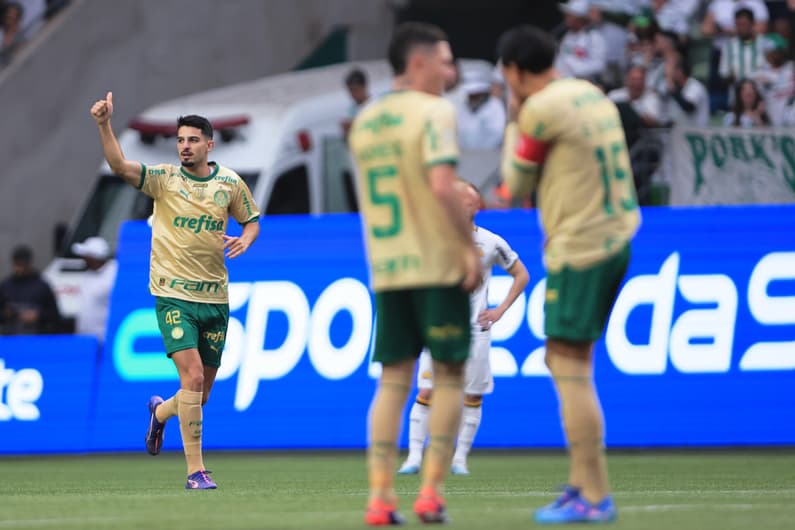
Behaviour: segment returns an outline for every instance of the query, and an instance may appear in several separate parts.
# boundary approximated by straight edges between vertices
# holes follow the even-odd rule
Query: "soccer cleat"
[[[453,463],[450,471],[452,475],[456,475],[465,476],[469,475],[470,473],[465,463]]]
[[[580,496],[580,489],[569,485],[565,485],[561,494],[558,498],[551,503],[541,508],[540,510],[545,510],[558,509],[572,501]]]
[[[406,475],[418,474],[420,468],[419,464],[414,464],[407,461],[398,469],[397,474]]]
[[[449,522],[444,501],[432,487],[425,487],[420,492],[414,504],[413,509],[415,513],[421,522],[426,524],[437,523],[445,523]]]
[[[379,498],[369,501],[365,515],[365,523],[371,526],[402,525],[406,521],[397,510],[395,505],[387,503]]]
[[[216,489],[217,485],[209,476],[210,471],[200,470],[188,476],[185,488],[188,489]]]
[[[165,422],[159,422],[156,417],[155,411],[158,406],[163,403],[163,399],[156,395],[149,398],[148,407],[150,415],[149,425],[146,433],[145,440],[146,449],[149,454],[154,456],[159,454],[163,442]]]
[[[593,505],[580,496],[577,496],[562,506],[555,508],[541,508],[535,512],[535,522],[541,524],[589,523],[607,523],[615,521],[617,517],[617,511],[611,497],[607,496],[600,503]]]

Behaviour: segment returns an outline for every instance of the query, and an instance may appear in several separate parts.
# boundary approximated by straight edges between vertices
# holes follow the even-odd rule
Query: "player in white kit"
[[[466,210],[473,222],[473,236],[480,255],[483,273],[480,286],[470,294],[472,324],[470,354],[465,367],[464,408],[451,470],[451,474],[468,475],[467,457],[481,420],[483,395],[493,392],[493,380],[489,359],[491,339],[490,327],[500,318],[524,290],[529,280],[529,275],[523,263],[502,237],[474,224],[474,217],[480,207],[481,197],[476,187],[468,183],[461,183],[467,188],[463,194]],[[422,461],[423,450],[428,433],[428,417],[433,383],[432,362],[429,354],[425,349],[419,357],[417,380],[419,391],[410,413],[409,454],[398,474],[417,474]],[[493,265],[498,265],[513,277],[513,283],[503,302],[493,309],[488,307],[488,286]]]

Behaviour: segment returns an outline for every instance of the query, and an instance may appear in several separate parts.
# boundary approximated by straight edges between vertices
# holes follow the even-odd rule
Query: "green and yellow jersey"
[[[153,295],[203,303],[228,303],[228,275],[224,260],[222,235],[226,233],[230,215],[241,224],[258,221],[260,213],[252,198],[250,190],[241,177],[231,170],[215,164],[210,175],[205,178],[194,177],[179,166],[164,164],[147,167],[143,163],[140,190],[154,199],[154,212],[152,226],[152,243],[150,265],[150,291]]]
[[[576,268],[588,267],[620,251],[636,232],[640,222],[635,188],[624,133],[617,108],[597,87],[586,81],[575,79],[558,79],[527,99],[520,110],[518,122],[507,127],[503,159],[503,177],[514,195],[525,195],[536,189],[541,222],[545,235],[544,259],[547,270],[556,271],[566,265]]]
[[[440,97],[416,91],[396,91],[388,94],[364,108],[352,124],[349,142],[356,164],[360,195],[360,207],[371,272],[372,287],[376,291],[432,286],[450,286],[462,281],[465,271],[463,260],[465,247],[445,209],[432,192],[428,178],[428,169],[437,164],[456,164],[459,156],[456,138],[455,111],[451,104]]]

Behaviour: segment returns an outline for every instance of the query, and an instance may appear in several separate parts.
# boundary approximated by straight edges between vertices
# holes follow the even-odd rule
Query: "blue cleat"
[[[607,523],[615,521],[617,517],[617,511],[611,497],[607,496],[600,503],[593,505],[580,496],[577,496],[565,504],[557,508],[544,507],[535,512],[535,521],[539,524],[593,523]]]
[[[211,472],[204,470],[200,470],[188,476],[185,488],[188,489],[216,489],[217,487],[216,483],[210,478],[209,473]]]
[[[452,475],[467,476],[470,474],[466,464],[454,463],[451,467],[450,471]]]
[[[158,406],[163,403],[163,399],[159,396],[155,395],[150,398],[148,403],[148,407],[150,415],[149,424],[145,438],[146,449],[149,454],[154,456],[159,454],[163,442],[165,422],[159,422],[156,417],[155,411]]]
[[[558,509],[580,496],[580,489],[569,485],[565,485],[561,494],[558,498],[551,503],[541,508],[540,510],[545,510]]]
[[[419,465],[407,462],[405,462],[397,472],[397,474],[404,475],[409,475],[418,474],[420,467]]]

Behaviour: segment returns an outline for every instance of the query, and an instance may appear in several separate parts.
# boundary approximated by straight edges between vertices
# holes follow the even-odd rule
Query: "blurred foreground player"
[[[105,99],[95,102],[90,112],[98,126],[105,158],[113,172],[154,199],[150,277],[150,291],[156,298],[156,313],[167,355],[174,361],[180,380],[180,390],[168,400],[153,395],[149,402],[150,419],[145,441],[147,452],[156,456],[161,450],[165,421],[178,415],[188,474],[186,489],[213,489],[217,487],[204,467],[201,444],[203,416],[202,407],[207,401],[220,364],[225,341],[229,316],[228,295],[228,274],[223,257],[235,258],[243,254],[258,237],[260,214],[244,181],[234,172],[207,159],[214,146],[212,126],[206,118],[194,115],[180,117],[177,122],[177,149],[182,166],[164,164],[148,167],[141,163],[125,159],[109,122],[113,112],[112,92]],[[225,235],[230,214],[244,227],[240,238]]]
[[[455,169],[458,155],[454,109],[450,103],[440,97],[446,80],[452,76],[453,58],[445,33],[433,26],[409,22],[396,28],[389,47],[389,59],[395,76],[393,90],[361,111],[352,125],[349,142],[357,167],[363,228],[376,307],[377,325],[373,360],[384,366],[369,414],[368,443],[369,500],[365,520],[370,525],[400,524],[404,521],[397,511],[397,498],[393,485],[400,419],[412,382],[416,359],[423,346],[428,346],[434,361],[435,395],[430,414],[430,442],[420,491],[413,508],[422,522],[444,522],[446,517],[442,486],[450,462],[461,412],[463,392],[463,367],[470,350],[468,291],[475,287],[481,269],[469,225],[460,200]]]
[[[490,365],[491,329],[524,290],[529,280],[528,272],[516,253],[501,236],[474,224],[474,217],[480,208],[481,197],[476,187],[470,183],[460,182],[463,192],[463,203],[469,217],[474,238],[481,260],[482,276],[479,286],[470,294],[471,326],[471,338],[470,355],[465,367],[464,406],[450,473],[457,475],[469,475],[467,458],[481,421],[483,397],[493,391],[494,383]],[[423,451],[428,432],[428,413],[432,395],[433,373],[430,357],[427,350],[421,354],[417,374],[418,395],[410,411],[409,442],[409,456],[399,470],[398,474],[416,474],[421,464]],[[492,270],[496,264],[511,275],[513,281],[506,296],[497,307],[488,308],[488,291]]]
[[[604,443],[604,420],[593,379],[593,344],[602,334],[629,262],[630,241],[639,226],[640,218],[624,134],[617,108],[596,86],[585,80],[562,79],[554,67],[555,41],[545,32],[527,25],[510,30],[500,38],[499,52],[505,78],[521,108],[507,128],[502,173],[513,196],[524,197],[536,189],[538,207],[545,236],[544,262],[547,273],[545,304],[546,361],[557,391],[570,458],[569,484],[557,501],[536,511],[535,518],[538,523],[610,522],[616,518],[616,509],[609,494]]]

